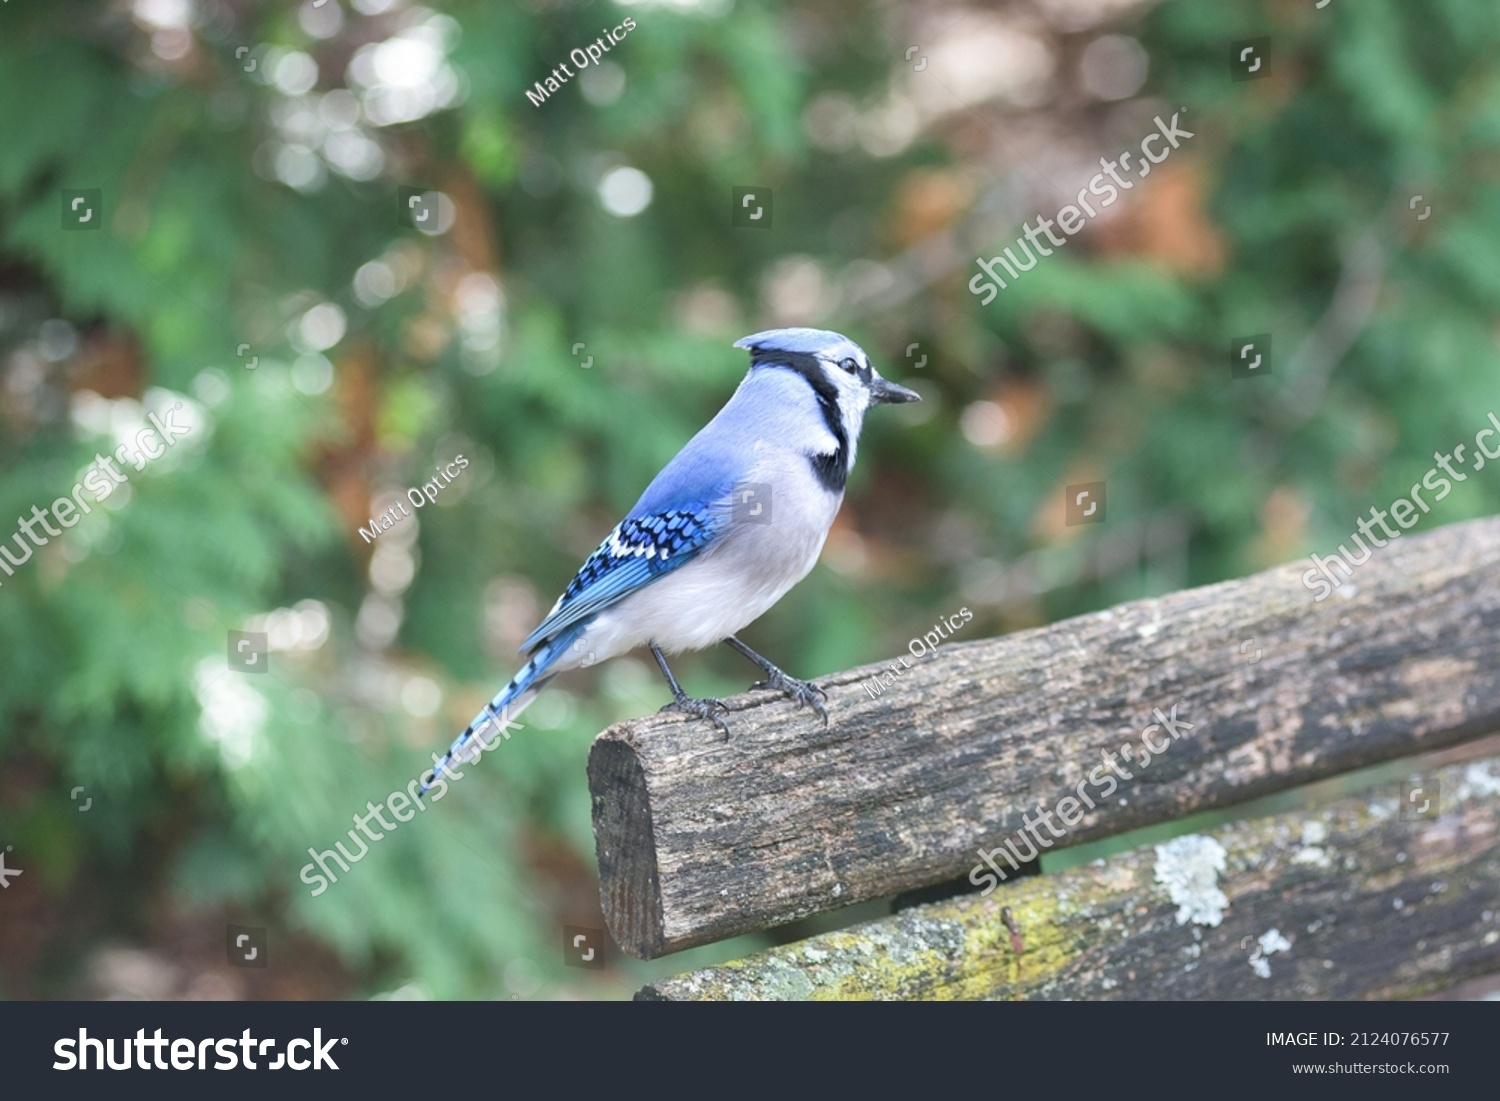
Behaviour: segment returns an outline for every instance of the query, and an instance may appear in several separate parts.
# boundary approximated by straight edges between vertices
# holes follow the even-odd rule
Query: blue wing
[[[660,471],[625,518],[580,569],[552,611],[520,646],[523,653],[695,559],[729,528],[731,521],[730,494],[744,470],[736,457],[744,448],[729,446],[723,421],[732,401]]]
[[[697,557],[720,534],[726,520],[722,503],[706,501],[653,511],[634,513],[621,522],[580,569],[551,613],[527,638],[520,648],[522,652],[611,605]]]

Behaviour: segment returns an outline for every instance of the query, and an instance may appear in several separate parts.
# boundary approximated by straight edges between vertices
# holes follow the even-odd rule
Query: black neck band
[[[809,353],[790,352],[769,348],[751,349],[752,367],[782,368],[793,372],[805,379],[813,391],[826,426],[837,442],[834,452],[808,455],[812,468],[820,483],[831,492],[842,492],[846,485],[848,473],[848,440],[839,409],[837,388],[827,379],[821,360]]]

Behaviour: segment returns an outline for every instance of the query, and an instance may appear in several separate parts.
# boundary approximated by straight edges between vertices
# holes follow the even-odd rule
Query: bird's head
[[[829,483],[840,489],[853,461],[865,411],[873,405],[919,401],[921,395],[884,378],[876,372],[863,348],[837,332],[807,328],[787,328],[760,332],[737,341],[734,346],[750,351],[752,380],[761,372],[788,372],[801,377],[810,388],[823,423],[816,431],[825,443],[812,445],[812,452],[826,457],[821,461],[829,472]]]
[[[850,339],[836,332],[807,328],[787,328],[760,332],[737,341],[734,346],[751,352],[752,368],[763,367],[790,369],[804,375],[816,393],[833,402],[841,414],[854,414],[856,427],[866,408],[872,405],[918,401],[921,397],[914,391],[889,381],[875,371],[865,351]]]

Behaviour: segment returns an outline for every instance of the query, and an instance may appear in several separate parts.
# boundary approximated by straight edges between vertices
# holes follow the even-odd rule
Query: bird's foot
[[[730,710],[721,700],[713,698],[697,699],[689,697],[684,694],[662,707],[660,712],[680,711],[691,716],[710,721],[728,740],[729,732],[727,724],[721,716]]]
[[[752,684],[752,690],[763,688],[779,691],[801,705],[810,706],[823,720],[826,726],[830,722],[826,707],[827,693],[813,682],[794,678],[775,668],[768,672],[767,680]]]

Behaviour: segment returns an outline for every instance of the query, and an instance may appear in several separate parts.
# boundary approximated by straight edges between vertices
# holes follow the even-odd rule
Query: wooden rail
[[[828,727],[777,696],[762,691],[733,699],[728,742],[699,721],[661,714],[611,727],[591,747],[589,774],[604,911],[620,947],[644,958],[973,874],[983,849],[1009,874],[1002,844],[1058,848],[1209,809],[1500,730],[1500,517],[1393,540],[1321,603],[1303,584],[1306,561],[1238,580],[1133,603],[994,640],[945,644],[931,660],[916,660],[876,696],[861,685],[889,666],[870,666],[824,678],[832,721]],[[1040,807],[1065,831],[1060,838],[1037,825]],[[1143,763],[1143,745],[1162,747]],[[1108,792],[1099,773],[1118,778]]]
[[[889,918],[774,949],[742,961],[654,983],[639,993],[640,1000],[965,999],[1328,999],[1412,997],[1500,969],[1500,757],[1437,771],[1414,781],[1419,800],[1403,799],[1394,784],[1313,810],[1267,818],[1124,853],[1093,865],[1014,881],[985,898],[973,895],[903,911]]]

